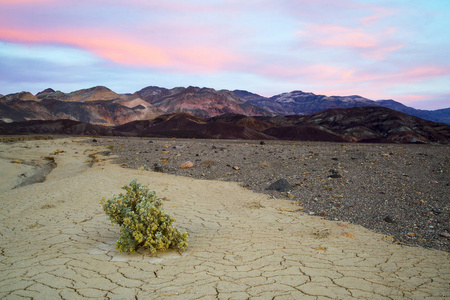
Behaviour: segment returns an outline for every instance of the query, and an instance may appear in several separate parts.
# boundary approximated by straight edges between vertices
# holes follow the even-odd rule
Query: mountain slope
[[[151,120],[139,120],[113,127],[100,126],[69,120],[41,121],[34,121],[14,123],[0,123],[0,134],[34,134],[38,133],[59,134],[88,134],[177,138],[239,139],[275,139],[305,141],[352,142],[387,143],[427,143],[446,144],[450,143],[450,125],[428,121],[383,107],[358,107],[343,109],[332,109],[308,115],[299,116],[273,117],[264,116],[256,117],[234,114],[228,114],[206,119],[184,113],[163,115]]]
[[[413,116],[383,107],[357,107],[348,109],[332,109],[304,116],[299,116],[297,124],[303,126],[316,126],[323,127],[333,132],[342,136],[350,141],[369,142],[421,143],[439,143],[450,140],[450,126],[445,124],[429,121]]]
[[[332,96],[318,95],[311,93],[307,93],[300,91],[294,91],[273,96],[269,98],[255,94],[240,90],[235,90],[235,92],[242,100],[265,109],[275,114],[280,115],[309,114],[328,109],[337,108],[343,108],[377,106],[385,107],[435,122],[440,122],[450,124],[450,108],[431,111],[432,110],[420,110],[409,107],[393,100],[381,100],[375,101],[357,95],[345,96]]]
[[[229,113],[233,113],[249,115],[271,115],[267,111],[251,104],[243,101],[233,92],[226,90],[221,90],[217,91],[213,89],[194,87],[191,86],[187,88],[178,87],[170,90],[156,87],[148,87],[137,92],[140,97],[153,105],[160,110],[166,113],[182,113],[180,112],[190,113],[202,117],[207,118]]]
[[[237,114],[251,116],[300,115],[309,114],[328,109],[339,108],[365,107],[369,106],[386,107],[429,120],[450,124],[450,108],[433,111],[419,110],[412,108],[391,100],[374,101],[358,96],[345,96],[347,97],[317,95],[300,91],[285,93],[268,98],[242,90],[233,91],[194,87],[180,87],[169,89],[151,86],[142,89],[132,94],[118,94],[103,86],[98,86],[69,93],[47,89],[35,95],[28,92],[21,92],[0,97],[0,121],[9,122],[31,120],[53,120],[61,118],[110,126],[120,125],[131,121],[152,119],[159,115],[178,113],[188,113],[204,118],[216,117],[225,114]],[[285,122],[290,119],[279,119]]]

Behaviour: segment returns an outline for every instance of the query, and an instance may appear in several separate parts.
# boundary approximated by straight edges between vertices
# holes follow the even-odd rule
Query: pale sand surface
[[[391,244],[383,236],[359,226],[329,221],[294,211],[297,207],[290,200],[270,199],[267,195],[255,193],[230,182],[198,180],[165,174],[121,168],[106,161],[96,162],[90,167],[88,154],[106,150],[84,143],[79,138],[54,140],[18,142],[10,144],[0,143],[1,172],[0,213],[0,298],[5,299],[74,299],[85,298],[108,299],[317,299],[327,298],[338,299],[358,298],[371,299],[445,299],[450,297],[450,261],[448,252]],[[133,178],[155,190],[159,197],[165,197],[165,211],[177,219],[176,226],[189,234],[189,246],[186,252],[171,251],[153,256],[142,252],[134,255],[118,253],[114,246],[119,234],[119,227],[110,225],[98,202],[102,196],[109,197],[120,192],[120,187],[130,182]],[[15,159],[44,164],[43,158],[58,149],[66,152],[54,155],[57,166],[47,177],[47,181],[9,190],[4,182],[14,185],[23,171],[20,164],[7,165],[8,160]]]

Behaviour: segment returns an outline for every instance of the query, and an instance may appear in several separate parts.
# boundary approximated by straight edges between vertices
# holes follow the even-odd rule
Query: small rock
[[[348,227],[345,223],[341,222],[337,223],[338,226],[344,228],[348,228]]]
[[[18,164],[22,164],[22,161],[20,160],[12,160],[11,163]]]
[[[267,189],[268,190],[275,190],[281,192],[286,192],[292,189],[292,187],[290,183],[285,179],[283,178],[271,184]]]
[[[194,166],[194,164],[190,161],[188,161],[179,166],[180,169],[184,169],[193,168]]]
[[[447,232],[443,232],[439,234],[441,237],[450,238],[450,233]]]
[[[147,142],[150,144],[152,144],[154,142],[150,140],[150,141]]]
[[[383,220],[388,223],[394,223],[394,221],[391,216],[387,215],[389,216],[386,216]]]
[[[218,148],[214,145],[210,148],[214,150]]]
[[[163,168],[157,164],[154,164],[154,170],[155,172],[159,172],[163,173]]]
[[[239,170],[240,168],[237,166],[233,166],[234,171],[235,170]]]
[[[267,143],[264,141],[262,141],[261,140],[260,145],[265,145]]]
[[[348,232],[344,232],[343,234],[342,232],[342,236],[349,238],[354,238],[354,234]]]
[[[97,143],[98,141],[95,139],[92,140],[93,143]]]
[[[336,161],[340,161],[339,160],[338,158],[332,158],[332,160]]]
[[[331,175],[327,176],[330,178],[341,178],[343,177],[337,170],[331,169],[330,168]]]

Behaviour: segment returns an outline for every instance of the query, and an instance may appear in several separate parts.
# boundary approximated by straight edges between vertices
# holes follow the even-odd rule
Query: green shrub
[[[100,203],[112,222],[121,226],[121,233],[116,245],[119,252],[127,251],[134,253],[137,248],[148,248],[153,253],[159,250],[166,250],[170,248],[177,248],[184,251],[187,246],[188,236],[186,232],[182,234],[171,224],[177,220],[164,213],[161,200],[156,198],[156,194],[140,184],[135,179],[127,185],[121,188],[127,193],[116,195],[107,201],[104,196]]]

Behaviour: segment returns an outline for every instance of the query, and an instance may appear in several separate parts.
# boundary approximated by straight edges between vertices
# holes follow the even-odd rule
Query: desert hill
[[[169,89],[153,86],[149,86],[130,94],[118,94],[103,85],[67,93],[48,88],[34,95],[28,92],[23,92],[0,96],[0,120],[7,122],[13,122],[29,120],[53,120],[65,118],[87,123],[115,126],[138,120],[145,120],[152,119],[159,115],[177,113],[187,113],[204,118],[209,118],[226,114],[238,114],[250,116],[269,116],[304,115],[334,108],[344,108],[374,106],[389,108],[432,121],[450,124],[450,108],[437,110],[417,110],[392,100],[383,100],[375,101],[359,96],[327,96],[295,91],[274,96],[269,98],[253,93],[241,90],[215,90],[210,88],[188,87],[178,87]]]
[[[435,110],[421,110],[406,106],[393,100],[381,100],[375,101],[357,95],[343,96],[328,96],[300,91],[294,91],[273,96],[269,98],[245,91],[241,90],[235,90],[235,92],[242,100],[262,108],[276,115],[284,115],[309,114],[333,108],[347,108],[358,107],[375,106],[384,107],[432,121],[450,124],[450,108]]]
[[[34,121],[7,123],[0,123],[0,134],[66,134],[116,136],[127,136],[179,138],[230,139],[269,140],[273,139],[305,141],[392,143],[425,143],[446,144],[450,143],[450,125],[428,121],[389,109],[381,107],[358,107],[343,109],[332,109],[308,115],[280,116],[260,116],[252,117],[236,114],[227,114],[210,118],[203,118],[185,113],[168,114],[159,116],[151,120],[139,120],[116,126],[104,126],[91,124],[70,120]]]

